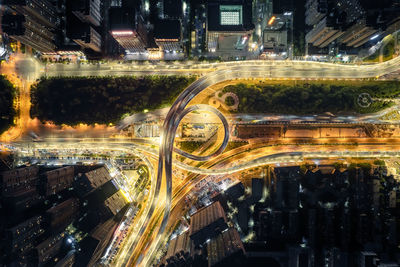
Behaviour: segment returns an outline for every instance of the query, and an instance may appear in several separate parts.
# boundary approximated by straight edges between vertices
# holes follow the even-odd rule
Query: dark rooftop
[[[237,261],[233,261],[233,255],[240,256],[244,254],[244,248],[242,242],[238,233],[235,228],[229,228],[228,230],[223,232],[215,238],[210,241],[207,245],[208,257],[209,266],[240,266]]]
[[[118,7],[111,7],[109,11],[109,15],[110,21],[109,20],[111,30],[131,30],[135,28],[135,13],[133,9],[128,10],[124,8]]]
[[[3,20],[2,31],[10,35],[23,35],[25,32],[25,28],[23,24],[25,21],[25,17],[22,15],[4,14],[2,20]]]
[[[226,221],[225,213],[220,203],[219,202],[215,202],[210,205],[202,208],[198,210],[198,211],[191,216],[190,235],[192,235],[197,232],[220,219]]]
[[[156,24],[155,26],[155,30],[154,35],[155,39],[176,39],[180,40],[181,38],[181,24],[179,20],[159,20]]]
[[[26,4],[26,0],[4,0],[2,4],[5,5],[21,5],[25,6]]]
[[[70,0],[71,8],[74,11],[88,10],[90,5],[90,0]]]
[[[182,6],[182,0],[164,0],[164,5],[163,7],[164,15],[170,18],[181,18],[182,16],[183,11]]]

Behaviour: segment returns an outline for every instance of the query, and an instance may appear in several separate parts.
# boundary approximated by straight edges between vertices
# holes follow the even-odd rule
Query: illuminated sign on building
[[[132,31],[112,31],[112,35],[121,36],[128,35],[132,35],[135,33]]]
[[[242,25],[243,23],[243,13],[242,6],[240,5],[220,5],[220,25]]]

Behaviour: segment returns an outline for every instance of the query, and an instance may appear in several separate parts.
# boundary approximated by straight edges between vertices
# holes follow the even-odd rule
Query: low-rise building
[[[239,234],[235,228],[228,228],[210,241],[207,245],[208,263],[208,267],[219,266],[229,266],[234,262],[233,266],[239,266],[239,262],[245,263],[244,258],[245,251],[241,240]]]
[[[178,53],[183,52],[182,31],[181,21],[176,19],[172,20],[163,19],[165,20],[160,20],[156,23],[154,33],[154,38],[156,43],[160,49],[164,53]]]
[[[263,43],[264,49],[263,51],[267,53],[278,54],[283,53],[287,51],[287,36],[288,34],[286,29],[281,29],[283,30],[264,30],[263,35]]]
[[[226,218],[224,210],[219,202],[215,202],[210,205],[206,207],[201,208],[195,213],[191,216],[191,220],[189,236],[193,241],[196,246],[204,244],[207,240],[212,238],[219,234],[222,231],[227,228]]]

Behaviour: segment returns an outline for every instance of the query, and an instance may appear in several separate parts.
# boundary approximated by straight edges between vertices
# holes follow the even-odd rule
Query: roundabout
[[[234,111],[238,109],[239,103],[239,99],[237,95],[231,92],[229,92],[223,93],[222,91],[218,91],[216,92],[215,92],[214,96],[210,97],[209,101],[209,105],[215,108],[218,108],[222,106],[226,111]],[[233,101],[233,103],[228,104],[229,101],[230,102]],[[232,100],[228,101],[228,99]]]

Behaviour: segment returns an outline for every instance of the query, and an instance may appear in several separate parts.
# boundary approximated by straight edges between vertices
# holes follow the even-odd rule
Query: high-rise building
[[[372,251],[362,251],[360,254],[359,258],[359,262],[358,262],[360,267],[369,267],[378,266],[380,261],[376,253]]]
[[[207,6],[207,21],[206,25],[207,31],[207,48],[209,52],[226,51],[237,51],[235,52],[243,51],[247,51],[250,37],[254,30],[254,25],[252,22],[252,5],[251,1],[237,0],[226,1],[216,0],[208,1]]]
[[[109,246],[109,242],[119,225],[118,221],[113,218],[112,218],[102,223],[95,227],[91,232],[90,236],[94,239],[99,241],[99,242],[88,265],[86,266],[94,266],[98,265],[98,261],[100,260],[108,246]]]
[[[70,251],[70,252],[56,263],[55,267],[72,267],[74,265],[75,261],[75,256],[76,258],[74,251]]]
[[[263,31],[263,40],[264,52],[277,54],[282,53],[287,51],[288,37],[287,39],[288,36],[286,28],[278,30],[271,30],[267,29]]]
[[[101,10],[101,0],[73,0],[67,2],[68,7],[72,11],[67,13],[67,25],[66,29],[68,38],[81,47],[89,55],[94,55],[92,51],[100,53],[102,48],[102,37],[100,33],[101,28],[100,27],[102,21]]]
[[[35,188],[38,181],[38,177],[39,167],[37,166],[30,166],[26,167],[14,169],[0,173],[1,183],[1,192],[3,197],[11,196],[22,191],[28,191],[33,188]]]
[[[288,266],[299,267],[306,267],[315,266],[313,259],[313,252],[309,247],[305,247],[296,246],[292,247],[288,247],[287,251],[288,257]],[[333,265],[336,266],[338,265]]]
[[[56,46],[54,42],[56,38],[55,32],[59,24],[59,18],[58,18],[55,6],[47,0],[6,0],[1,4],[6,6],[7,12],[5,16],[5,22],[3,18],[3,31],[9,35],[12,38],[41,52],[51,52],[55,50]],[[12,31],[12,27],[8,25],[20,24],[20,31]],[[24,16],[24,20],[20,19],[22,14]]]
[[[158,2],[159,10],[159,17],[162,19],[182,19],[183,15],[183,1],[181,0],[161,0]]]
[[[343,35],[343,33],[335,22],[335,18],[331,17],[325,17],[320,21],[317,23],[313,29],[306,34],[306,43],[311,43],[315,46],[322,47],[324,47],[328,45],[334,40],[341,35]]]
[[[305,10],[306,8],[305,17],[305,23],[310,26],[316,25],[321,19],[325,17],[328,11],[328,0],[308,0],[306,1]]]
[[[59,192],[70,187],[71,186],[74,179],[74,167],[72,166],[66,166],[68,167],[58,168],[54,170],[48,171],[41,175],[41,188],[43,193],[47,196],[58,193]]]
[[[254,202],[258,201],[263,197],[263,193],[264,183],[263,179],[259,178],[253,178],[252,181],[252,198]]]
[[[238,199],[244,195],[245,191],[245,189],[243,183],[239,182],[238,183],[231,185],[225,190],[225,194],[227,195],[229,199],[233,201],[237,201]]]
[[[2,172],[0,175],[2,204],[5,209],[12,214],[17,212],[21,212],[41,202],[42,198],[37,190],[37,185],[39,181],[38,174],[39,170],[38,166],[30,166],[28,167],[18,168],[7,171]]]
[[[273,5],[272,0],[256,0],[254,1],[253,2],[253,9],[252,13],[253,19],[253,23],[255,26],[255,33],[260,39],[263,35],[263,32],[267,25],[269,20],[272,16],[272,7]]]
[[[61,234],[56,234],[48,238],[36,246],[36,250],[38,262],[38,266],[46,266],[46,264],[55,266],[54,265],[58,260],[59,259],[54,257],[59,253],[64,241],[64,233],[59,233]]]
[[[4,252],[0,258],[0,265],[25,266],[24,264],[34,264],[31,266],[72,266],[78,257],[77,265],[83,262],[89,262],[90,255],[80,255],[74,248],[74,244],[80,240],[66,235],[66,228],[80,215],[79,219],[94,216],[94,223],[86,228],[82,227],[87,221],[81,222],[77,220],[74,227],[86,234],[94,236],[95,244],[99,244],[96,255],[100,257],[123,216],[115,216],[118,212],[122,214],[126,210],[128,201],[113,181],[104,167],[96,168],[83,166],[77,167],[83,171],[92,170],[80,176],[73,185],[75,167],[70,166],[58,168],[47,171],[44,167],[33,166],[0,172],[0,180],[1,190],[5,189],[6,197],[1,194],[0,217],[0,249]],[[92,192],[82,194],[73,191],[80,186],[79,180],[83,181],[84,192]],[[86,242],[81,242],[82,248],[88,249]],[[80,199],[71,196],[79,195]],[[96,246],[91,247],[94,251]]]
[[[275,168],[275,176],[276,180],[273,187],[272,192],[274,204],[274,207],[280,209],[297,209],[299,200],[299,169],[296,167],[289,167],[285,168],[284,167],[280,168]]]
[[[145,26],[145,22],[141,14],[139,9],[134,5],[130,4],[122,5],[123,6],[111,7],[109,10],[109,15],[110,33],[113,37],[127,53],[144,53],[149,44],[148,39],[148,34],[147,30]]]
[[[25,255],[35,246],[35,242],[37,238],[45,232],[44,223],[44,217],[40,215],[37,215],[13,227],[6,230],[5,233],[5,238],[7,245],[7,251],[12,252],[19,254]]]
[[[24,35],[25,31],[25,29],[24,24],[26,20],[24,15],[18,14],[5,13],[2,17],[2,31],[10,36],[19,36]]]
[[[101,15],[101,1],[99,0],[73,0],[71,5],[72,13],[82,21],[91,24],[95,26],[100,26],[101,20],[102,20]]]
[[[101,52],[101,35],[91,26],[87,24],[83,24],[80,28],[75,29],[75,31],[70,35],[73,41],[79,45],[84,49],[91,49],[96,52]]]
[[[305,5],[306,11],[305,23],[311,28],[306,36],[306,43],[311,44],[315,47],[323,48],[335,42],[337,44],[347,47],[359,47],[378,36],[384,34],[388,34],[385,29],[391,29],[391,25],[395,25],[400,20],[398,3],[394,1],[341,0],[332,1],[322,0],[308,0]]]
[[[158,8],[158,19],[153,22],[154,26],[154,37],[155,43],[159,48],[159,54],[165,60],[179,60],[184,58],[186,50],[184,44],[189,34],[189,7],[190,1],[176,0],[158,0],[157,6]],[[157,60],[157,55],[155,54],[151,57]],[[150,53],[152,49],[148,49]]]
[[[69,199],[47,210],[46,213],[47,220],[49,224],[50,228],[52,232],[57,232],[63,229],[70,223],[71,223],[75,216],[79,208],[79,203],[78,199],[72,198]]]
[[[20,191],[16,192],[11,195],[2,197],[2,201],[3,207],[8,212],[11,214],[20,213],[40,203],[43,199],[43,198],[34,187],[29,189],[21,189]]]

